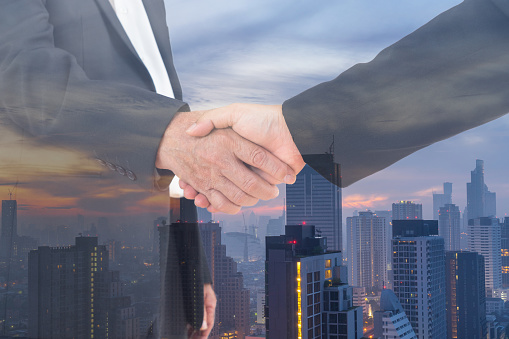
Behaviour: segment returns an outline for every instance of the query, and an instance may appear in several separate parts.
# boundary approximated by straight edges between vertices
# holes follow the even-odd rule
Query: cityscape
[[[187,202],[182,199],[179,220],[172,215],[155,215],[143,226],[120,225],[106,217],[90,217],[80,214],[75,215],[72,223],[48,226],[23,221],[22,200],[13,188],[2,202],[0,244],[0,338],[177,338],[171,324],[188,321],[184,314],[199,314],[191,307],[192,284],[203,284],[202,280],[188,279],[181,297],[172,297],[167,283],[179,274],[190,274],[189,266],[176,250],[180,245],[190,257],[201,254],[205,257],[217,301],[215,323],[210,339],[284,338],[383,339],[506,338],[509,316],[509,217],[498,218],[496,188],[486,185],[483,160],[474,160],[469,183],[442,182],[442,192],[432,192],[433,219],[423,219],[423,204],[402,198],[385,209],[357,211],[343,219],[341,179],[341,165],[335,162],[333,152],[316,155],[304,155],[307,167],[298,175],[296,184],[286,186],[286,202],[277,217],[253,213],[242,215],[242,222],[235,231],[229,231],[205,209],[182,209]],[[466,206],[457,206],[453,188],[466,183]],[[202,245],[195,248],[190,244],[200,238]]]

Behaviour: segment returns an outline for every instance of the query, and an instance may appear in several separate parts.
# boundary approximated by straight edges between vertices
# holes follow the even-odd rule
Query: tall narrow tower
[[[287,224],[292,225],[301,224],[305,223],[315,225],[317,231],[321,232],[322,236],[327,238],[327,245],[329,250],[342,250],[342,223],[341,182],[340,165],[334,162],[334,158],[333,154],[324,154],[304,155],[303,158],[307,165],[297,176],[296,182],[292,185],[286,185]]]

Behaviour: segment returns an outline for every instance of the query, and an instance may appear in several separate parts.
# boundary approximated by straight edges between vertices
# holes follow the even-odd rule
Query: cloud
[[[388,201],[388,196],[384,196],[373,194],[369,195],[357,194],[354,194],[343,197],[343,207],[353,209],[362,209],[373,208],[381,206]]]

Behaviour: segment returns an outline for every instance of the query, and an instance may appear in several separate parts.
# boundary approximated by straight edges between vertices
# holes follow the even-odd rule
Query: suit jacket
[[[283,112],[291,133],[302,155],[327,152],[333,134],[335,137],[335,157],[341,168],[343,188],[392,164],[402,158],[426,146],[499,117],[509,111],[509,13],[509,2],[502,0],[466,0],[459,5],[443,13],[416,31],[384,50],[372,62],[356,65],[332,80],[318,85],[286,101],[283,105]]]
[[[108,0],[5,0],[0,3],[0,122],[9,128],[21,130],[27,135],[37,139],[38,143],[61,145],[78,150],[112,169],[127,182],[134,181],[152,189],[155,155],[160,141],[166,127],[175,113],[189,108],[182,101],[182,91],[173,65],[163,0],[144,0],[144,4],[176,97],[172,99],[156,94],[151,77],[130,42]]]

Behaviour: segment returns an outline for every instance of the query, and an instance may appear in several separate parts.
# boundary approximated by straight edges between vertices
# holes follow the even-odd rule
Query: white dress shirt
[[[169,97],[174,98],[174,94],[168,74],[160,53],[142,0],[109,0],[115,12],[134,48],[147,69],[153,81],[157,93]],[[176,175],[170,184],[169,191],[170,196],[178,198],[183,197],[183,191],[179,186],[179,179]]]

